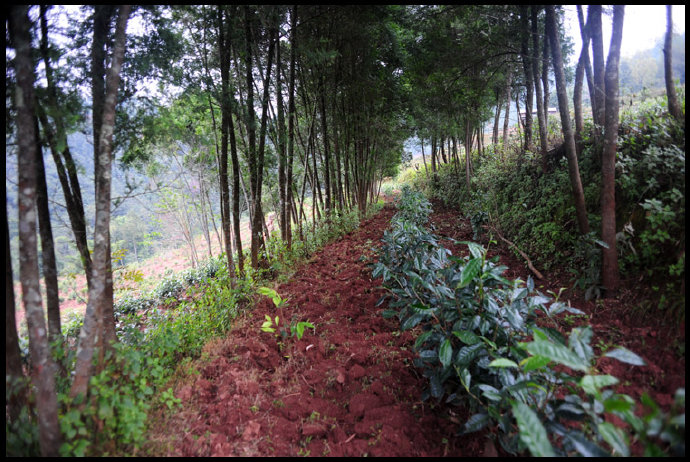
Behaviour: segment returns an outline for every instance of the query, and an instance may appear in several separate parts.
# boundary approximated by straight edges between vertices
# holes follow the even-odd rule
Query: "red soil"
[[[497,451],[482,432],[461,437],[454,436],[469,415],[465,410],[421,401],[420,396],[428,381],[413,367],[412,336],[409,332],[400,333],[398,319],[383,319],[381,313],[385,306],[375,306],[384,293],[379,280],[371,280],[371,265],[376,259],[375,250],[395,211],[389,204],[381,213],[363,223],[359,229],[326,246],[311,261],[300,267],[290,281],[273,288],[289,302],[283,313],[292,322],[311,321],[316,330],[306,329],[303,339],[288,338],[278,342],[273,334],[259,331],[265,314],[278,315],[270,299],[262,296],[255,308],[244,315],[225,339],[209,343],[202,358],[191,365],[198,371],[177,382],[174,394],[184,402],[182,408],[160,418],[151,433],[153,452],[163,455],[188,456],[497,456]],[[650,367],[631,367],[615,361],[601,361],[600,369],[621,378],[621,390],[637,398],[646,389],[665,408],[671,403],[676,388],[685,384],[685,353],[679,358],[669,335],[684,342],[684,327],[672,331],[648,324],[637,324],[635,318],[627,315],[627,297],[606,301],[600,307],[567,294],[573,305],[588,313],[595,332],[594,346],[599,339],[625,346],[646,358]],[[444,210],[431,215],[438,235],[471,241],[472,233],[469,224],[453,211]],[[506,277],[527,279],[529,269],[510,250],[493,245],[490,255],[500,253],[501,263],[509,267]],[[544,291],[569,285],[556,279],[544,284]],[[443,242],[457,254],[463,255],[467,248]]]

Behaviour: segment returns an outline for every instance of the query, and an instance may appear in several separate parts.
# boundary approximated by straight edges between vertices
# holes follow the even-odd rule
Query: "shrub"
[[[590,343],[592,336],[591,327],[574,328],[566,338],[556,329],[536,326],[536,313],[541,312],[549,319],[565,311],[582,313],[535,290],[533,281],[510,281],[500,276],[506,268],[486,259],[486,249],[475,243],[467,242],[471,255],[462,259],[452,256],[421,223],[425,221],[421,215],[411,214],[408,208],[423,200],[406,189],[400,199],[400,212],[395,216],[390,230],[386,231],[379,263],[374,268],[373,277],[381,276],[390,293],[389,308],[383,311],[384,317],[398,317],[402,330],[419,329],[414,348],[418,355],[414,363],[430,381],[422,399],[444,399],[447,403],[467,405],[476,413],[463,425],[462,433],[469,433],[490,426],[498,429],[498,440],[506,451],[516,455],[527,450],[533,455],[570,455],[601,456],[610,454],[629,455],[629,442],[625,432],[608,422],[612,414],[631,425],[637,436],[643,438],[649,452],[661,451],[647,436],[651,434],[663,435],[661,439],[674,445],[684,444],[684,416],[636,417],[634,400],[606,388],[618,383],[617,377],[597,374],[596,361]],[[641,358],[623,347],[607,351],[606,356],[634,365],[643,365]],[[659,434],[656,425],[664,426],[666,432]]]

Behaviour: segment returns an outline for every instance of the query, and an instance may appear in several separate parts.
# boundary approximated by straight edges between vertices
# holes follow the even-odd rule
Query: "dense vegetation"
[[[564,32],[564,8],[551,5],[362,6],[356,8],[331,5],[46,6],[14,5],[6,20],[6,291],[6,455],[135,455],[143,446],[151,414],[180,404],[169,384],[211,339],[224,336],[259,293],[283,302],[266,281],[284,279],[327,242],[350,231],[381,207],[382,184],[413,157],[404,149],[419,144],[423,162],[397,176],[419,192],[404,191],[373,275],[382,276],[393,298],[384,315],[398,317],[403,329],[418,332],[416,365],[430,381],[424,397],[470,407],[474,413],[463,432],[496,426],[501,447],[512,454],[628,454],[627,435],[609,422],[611,413],[629,424],[650,454],[680,447],[681,418],[663,412],[636,418],[633,399],[606,389],[618,380],[596,372],[587,326],[564,335],[537,322],[537,312],[549,318],[571,308],[534,290],[534,281],[508,281],[482,245],[468,242],[470,258],[454,258],[425,226],[431,209],[426,196],[457,208],[471,220],[476,241],[509,238],[543,270],[569,268],[573,286],[590,297],[615,297],[622,284],[643,283],[653,291],[640,308],[656,318],[684,321],[685,182],[684,47],[673,34],[670,6],[662,58],[620,58],[625,7],[576,7],[583,45],[573,74],[567,64],[573,45]],[[165,271],[159,280],[144,280],[154,255],[164,258],[179,243],[192,267],[182,272]],[[267,317],[264,331],[301,336],[308,322],[290,327]],[[78,298],[86,310],[65,318],[61,303]],[[604,57],[602,21],[611,18],[613,28],[608,56]],[[620,348],[606,354],[627,363],[641,364],[637,355]],[[18,333],[15,309],[21,305],[25,315]],[[661,432],[662,450],[646,437]],[[563,423],[570,418],[584,422],[581,430]],[[675,404],[684,408],[684,391]]]
[[[474,151],[477,165],[470,192],[455,173],[453,164],[443,165],[435,179],[417,170],[404,171],[401,178],[446,204],[457,206],[472,220],[476,238],[501,232],[512,240],[543,269],[568,268],[573,285],[586,293],[587,298],[601,297],[602,293],[600,251],[603,245],[596,230],[584,235],[580,234],[573,219],[574,205],[568,194],[569,182],[562,153],[557,147],[551,151],[550,170],[545,175],[538,167],[540,161],[534,153],[498,146],[482,157]],[[685,174],[685,123],[668,116],[665,109],[665,97],[657,97],[638,102],[622,111],[616,177],[618,248],[623,278],[648,283],[655,294],[637,309],[675,320],[684,320]],[[599,164],[593,152],[591,124],[585,133],[583,150],[579,161],[586,202],[592,228],[597,229],[599,225],[601,176]]]
[[[374,270],[374,276],[382,276],[393,298],[383,316],[398,316],[403,330],[418,328],[414,346],[418,354],[415,364],[429,380],[429,389],[421,396],[468,407],[475,412],[464,425],[462,433],[474,432],[487,427],[498,428],[497,440],[511,455],[527,451],[536,456],[577,455],[585,456],[630,455],[628,437],[605,417],[610,413],[629,423],[635,432],[635,438],[646,444],[645,454],[664,454],[649,436],[659,435],[677,451],[684,438],[684,416],[656,413],[643,418],[636,416],[634,399],[605,388],[619,383],[615,376],[598,374],[591,342],[592,327],[577,327],[564,334],[544,322],[564,312],[584,313],[535,290],[534,281],[507,280],[501,274],[506,268],[488,260],[486,250],[479,244],[467,242],[471,255],[463,258],[454,257],[425,226],[431,206],[421,194],[404,189],[398,205],[399,210],[384,238],[380,261]],[[634,352],[618,347],[605,352],[605,356],[637,366],[646,365]],[[676,394],[676,414],[684,407],[684,389]],[[540,311],[545,317],[538,324],[537,315]]]

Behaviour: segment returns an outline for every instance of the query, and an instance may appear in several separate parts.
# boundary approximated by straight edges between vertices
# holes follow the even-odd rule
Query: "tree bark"
[[[575,136],[577,152],[579,158],[582,148],[582,134],[584,127],[584,120],[582,108],[582,101],[583,83],[586,67],[590,66],[589,61],[589,54],[588,50],[590,41],[588,27],[584,22],[584,18],[581,5],[577,5],[578,18],[579,22],[582,41],[582,48],[576,69],[573,98],[575,123]]]
[[[34,120],[34,81],[31,42],[31,25],[28,14],[28,5],[11,7],[9,18],[11,41],[16,53],[14,60],[17,84],[15,98],[17,113],[18,167],[18,189],[17,194],[19,231],[20,275],[22,291],[22,298],[26,312],[32,368],[32,378],[36,391],[36,401],[38,413],[39,441],[41,456],[57,456],[61,441],[60,429],[58,420],[55,378],[56,368],[50,353],[40,291],[36,228],[36,142],[37,136]]]
[[[593,117],[595,125],[595,143],[599,146],[605,121],[605,68],[603,47],[602,26],[602,5],[590,5],[587,13],[592,15],[587,20],[592,46],[593,72],[593,83],[594,93],[591,98],[592,99]]]
[[[683,119],[682,110],[677,97],[675,87],[672,70],[672,38],[673,30],[672,9],[672,5],[667,5],[667,26],[663,49],[664,57],[664,71],[669,113],[676,119],[680,121]]]
[[[580,233],[585,234],[589,232],[589,225],[587,216],[583,189],[580,176],[574,137],[570,122],[564,71],[560,43],[558,35],[556,14],[554,5],[546,5],[546,13],[547,35],[549,39],[552,55],[554,72],[556,79],[556,90],[558,98],[566,153],[568,159],[569,175],[576,211],[577,220]]]
[[[42,33],[40,47],[42,58],[44,63],[47,85],[48,105],[53,108],[55,132],[49,124],[46,113],[39,104],[37,112],[53,157],[65,200],[67,212],[85,273],[88,285],[90,286],[91,276],[91,256],[87,242],[86,223],[82,196],[76,166],[71,154],[67,141],[66,132],[63,121],[59,114],[56,90],[48,50],[48,28],[45,16],[46,9],[42,6],[40,10],[41,14],[41,29]]]
[[[534,79],[535,96],[537,104],[537,117],[538,119],[541,155],[542,170],[545,174],[547,170],[547,153],[548,149],[547,140],[546,122],[545,121],[547,108],[544,107],[542,96],[542,91],[541,80],[539,77],[539,61],[537,54],[539,49],[538,20],[539,6],[531,5],[531,24],[533,43],[533,49],[534,55],[531,60]]]
[[[291,16],[290,45],[290,55],[288,97],[288,150],[286,188],[287,186],[286,196],[289,204],[294,202],[293,195],[293,170],[294,156],[295,134],[295,121],[296,117],[295,108],[295,77],[296,47],[297,5],[293,5]],[[286,224],[286,232],[288,249],[292,248],[292,240],[291,221],[289,215]],[[295,216],[295,221],[299,222],[298,216]]]
[[[605,82],[606,96],[604,142],[604,147],[602,155],[602,188],[601,193],[602,227],[602,239],[609,247],[602,249],[602,282],[607,297],[615,295],[619,285],[619,273],[616,244],[615,185],[615,166],[619,118],[619,66],[625,6],[621,5],[614,5],[614,10],[611,43],[606,65]]]
[[[521,55],[526,82],[525,116],[524,129],[525,138],[524,139],[524,149],[527,150],[531,149],[532,141],[532,124],[533,126],[532,116],[534,80],[529,47],[529,22],[527,6],[523,5],[520,8],[520,16],[522,27]]]
[[[92,279],[84,321],[80,334],[75,367],[74,379],[70,393],[71,397],[87,394],[88,382],[92,374],[92,365],[94,354],[97,350],[101,361],[108,339],[104,325],[107,307],[112,311],[112,275],[109,264],[110,259],[109,230],[110,222],[112,142],[115,120],[115,109],[121,69],[125,51],[126,27],[132,6],[122,5],[118,17],[111,65],[106,80],[106,90],[102,113],[94,113],[94,118],[101,117],[100,135],[98,139],[98,164],[96,180],[96,217],[95,222]]]
[[[230,214],[228,174],[228,144],[229,130],[232,115],[230,105],[229,82],[230,63],[229,48],[225,38],[226,28],[223,18],[224,14],[224,8],[218,5],[218,27],[221,82],[221,148],[219,172],[222,219],[222,229],[224,238],[227,266],[232,288],[236,286],[234,260],[232,254],[232,245],[230,229]]]
[[[16,326],[15,299],[9,235],[6,201],[3,201],[3,206],[4,228],[6,247],[6,395],[8,398],[6,402],[9,417],[9,421],[15,422],[20,416],[21,407],[27,402],[25,396],[26,388],[23,382],[24,377],[22,368],[21,355],[18,343],[18,335]]]
[[[506,93],[505,97],[506,101],[506,108],[504,120],[503,133],[503,141],[504,151],[506,148],[508,139],[509,117],[510,113],[511,95],[512,73],[512,67],[509,67],[506,82]],[[519,119],[519,113],[518,116]]]
[[[59,300],[58,279],[55,253],[48,198],[48,194],[42,150],[42,144],[39,139],[38,119],[34,116],[34,130],[37,135],[36,144],[36,190],[37,210],[40,236],[43,274],[46,290],[46,300],[49,340],[53,342],[62,339]]]

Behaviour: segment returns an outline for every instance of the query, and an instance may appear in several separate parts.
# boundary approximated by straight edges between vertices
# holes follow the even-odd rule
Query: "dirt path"
[[[207,345],[202,359],[195,362],[196,378],[178,384],[175,393],[184,403],[180,411],[162,421],[153,433],[154,453],[162,455],[200,456],[496,456],[496,450],[483,433],[460,437],[453,436],[468,417],[463,410],[420,402],[420,395],[428,381],[413,368],[412,337],[409,332],[401,333],[396,319],[386,320],[380,315],[383,308],[374,306],[383,294],[379,280],[372,282],[370,265],[377,258],[372,248],[378,246],[395,210],[391,204],[376,216],[362,223],[359,229],[326,246],[313,260],[299,268],[290,281],[273,288],[289,302],[284,314],[294,322],[310,320],[316,327],[315,332],[308,329],[301,341],[293,337],[279,343],[272,334],[259,331],[265,314],[277,314],[272,302],[265,297],[239,321],[227,338]],[[676,388],[685,384],[684,352],[680,358],[672,342],[684,341],[684,327],[672,335],[661,327],[635,322],[640,320],[626,313],[626,297],[598,304],[573,298],[572,304],[590,314],[587,320],[595,330],[596,351],[612,343],[626,346],[649,360],[649,368],[622,367],[614,361],[600,363],[599,368],[622,379],[622,391],[638,399],[645,388],[664,407],[669,406]],[[472,240],[471,226],[456,211],[444,210],[436,203],[431,217],[438,235],[461,240]],[[489,255],[499,254],[501,263],[509,267],[505,277],[526,279],[530,271],[509,249],[491,244]],[[542,291],[567,286],[569,282],[546,274],[547,281],[536,281]],[[465,255],[467,246],[455,245],[446,239],[441,242],[457,255]]]
[[[284,314],[295,322],[308,320],[315,325],[315,332],[308,329],[302,339],[290,338],[279,345],[274,336],[259,330],[266,313],[276,315],[272,302],[266,297],[235,327],[228,337],[207,347],[207,357],[194,382],[179,385],[175,392],[184,402],[183,410],[164,423],[159,436],[167,455],[190,456],[365,456],[413,456],[482,455],[486,441],[483,435],[472,435],[462,439],[452,438],[458,426],[450,420],[463,421],[469,416],[454,416],[419,399],[426,382],[412,367],[411,335],[400,332],[397,320],[385,320],[376,304],[384,292],[378,288],[380,281],[372,281],[370,264],[376,259],[372,247],[377,246],[395,211],[390,205],[376,216],[363,223],[359,229],[326,246],[313,260],[300,268],[290,281],[274,288],[282,297],[290,300]]]

